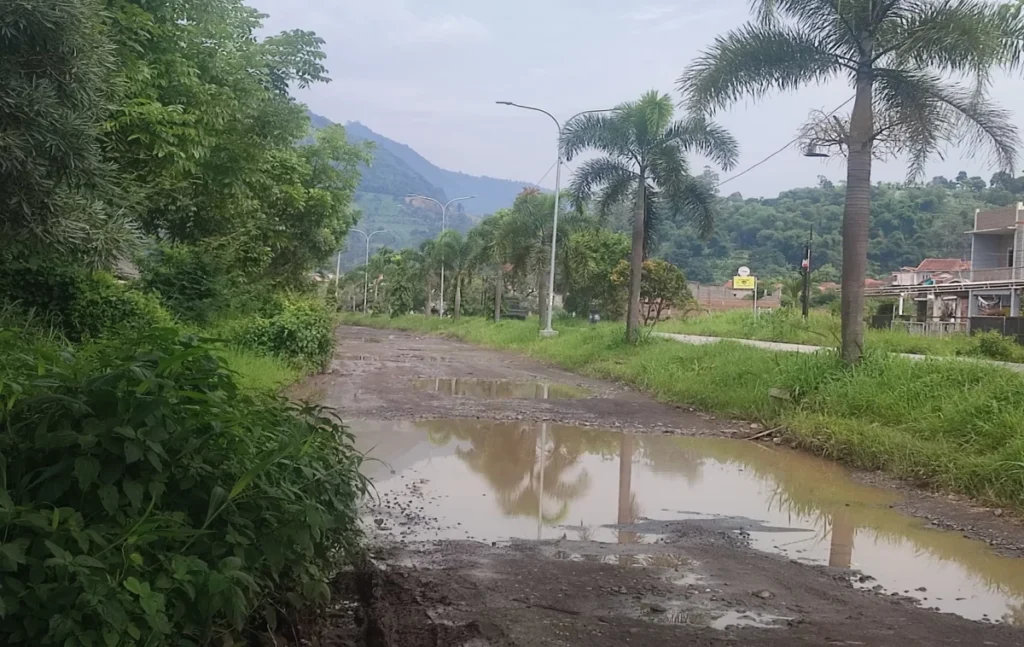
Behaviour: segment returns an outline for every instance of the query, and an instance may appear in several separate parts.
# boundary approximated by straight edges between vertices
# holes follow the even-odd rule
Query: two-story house
[[[1009,206],[985,211],[977,210],[975,214],[974,230],[967,232],[971,237],[971,259],[969,313],[973,316],[1005,312],[1014,317],[1020,316],[1020,288],[1024,288],[1024,202]]]

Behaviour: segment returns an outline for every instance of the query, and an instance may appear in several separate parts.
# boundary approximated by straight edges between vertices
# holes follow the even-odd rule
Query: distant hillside
[[[358,122],[349,122],[346,126],[346,130],[351,140],[369,140],[376,143],[378,151],[386,151],[392,156],[404,162],[406,166],[434,186],[442,190],[449,198],[472,195],[474,199],[463,203],[465,209],[469,214],[480,215],[490,214],[499,209],[509,207],[524,187],[533,185],[529,183],[478,176],[442,169],[431,163],[407,145],[394,141],[375,132]]]
[[[406,197],[410,194],[426,195],[443,202],[447,200],[446,192],[432,183],[377,139],[377,135],[357,124],[346,125],[346,133],[351,141],[373,141],[375,145],[373,159],[369,166],[362,168],[361,180],[356,193],[356,204],[360,212],[358,228],[367,232],[386,230],[371,240],[371,254],[383,246],[400,249],[418,246],[422,241],[435,237],[441,230],[441,211],[431,203],[424,201],[416,203]],[[365,240],[359,233],[352,233],[349,238],[342,256],[342,268],[346,270],[362,264],[365,257]],[[448,209],[447,227],[466,232],[474,222],[459,203]],[[334,123],[322,116],[310,113],[313,128],[322,128]]]

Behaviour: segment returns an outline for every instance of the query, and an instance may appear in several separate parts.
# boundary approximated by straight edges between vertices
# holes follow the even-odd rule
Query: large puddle
[[[470,378],[426,378],[412,381],[415,389],[453,396],[462,396],[493,399],[567,399],[587,397],[589,392],[581,388],[563,384],[539,382],[528,382],[505,380],[494,380]]]
[[[623,543],[652,543],[676,520],[749,533],[753,546],[808,563],[858,569],[873,578],[857,585],[918,598],[922,605],[968,617],[1024,625],[1024,560],[998,556],[984,543],[934,529],[889,507],[898,494],[854,482],[838,465],[795,452],[737,440],[625,434],[609,431],[535,423],[502,423],[475,421],[353,422],[358,447],[379,461],[368,461],[365,468],[382,498],[437,520],[400,529],[406,539],[469,538],[484,541],[566,538]]]

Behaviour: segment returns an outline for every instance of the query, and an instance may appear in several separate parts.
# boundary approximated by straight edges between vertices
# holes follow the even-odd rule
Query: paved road
[[[833,350],[827,347],[734,338],[727,338],[655,332],[655,336],[683,343],[698,345],[716,343],[725,341],[738,343],[744,345],[769,350],[787,352],[812,353]],[[981,362],[1006,368],[1019,372],[1024,372],[1024,364],[1013,363],[962,357],[938,357],[915,354],[900,353],[899,356],[913,360],[940,359],[958,361]]]

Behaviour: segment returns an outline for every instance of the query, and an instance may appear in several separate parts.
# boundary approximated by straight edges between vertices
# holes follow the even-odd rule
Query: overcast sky
[[[266,30],[311,29],[326,40],[327,63],[333,82],[296,93],[313,111],[336,121],[360,121],[377,132],[408,145],[442,168],[536,183],[553,164],[556,132],[546,116],[493,104],[496,99],[540,106],[564,119],[581,110],[611,107],[655,88],[678,97],[674,83],[686,65],[718,35],[748,20],[747,0],[681,0],[635,4],[610,0],[325,0],[249,0],[269,16]],[[742,102],[715,116],[741,143],[740,172],[790,141],[812,109],[831,110],[853,95],[851,90],[842,84],[777,95],[758,102]],[[748,196],[772,196],[784,189],[815,184],[818,174],[840,181],[845,175],[844,164],[802,157],[794,148],[721,188],[723,193],[739,191]],[[964,159],[952,150],[945,161],[934,161],[926,174],[954,176],[961,169],[988,179],[993,172],[984,159]],[[993,95],[1004,107],[1013,108],[1024,99],[1024,81],[1003,76],[994,84]],[[875,180],[903,180],[905,166],[895,162],[875,165]],[[553,172],[542,183],[553,185]]]

